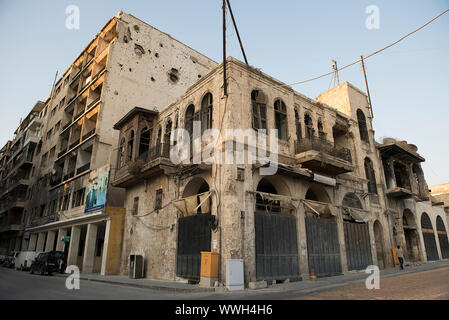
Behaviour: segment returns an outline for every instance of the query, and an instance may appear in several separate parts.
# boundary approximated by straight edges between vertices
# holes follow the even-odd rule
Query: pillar
[[[103,248],[103,252],[101,268],[101,275],[106,275],[107,269],[107,256],[108,250],[109,240],[111,225],[111,219],[106,220],[105,233]]]
[[[308,262],[307,236],[306,229],[306,223],[305,219],[306,217],[303,203],[300,203],[297,209],[297,230],[299,242],[298,243],[299,268],[300,274],[303,280],[310,280],[310,274]]]
[[[47,239],[45,248],[45,252],[49,251],[53,251],[55,238],[56,236],[56,231],[54,230],[50,231],[48,231],[47,235]]]
[[[77,265],[77,261],[79,245],[81,233],[81,227],[79,226],[73,226],[71,230],[71,235],[67,260],[67,266],[73,265]]]
[[[335,217],[337,225],[337,231],[340,250],[340,254],[341,268],[343,274],[347,274],[348,272],[348,267],[346,249],[345,237],[343,219],[342,215],[340,210],[338,217]]]
[[[36,233],[32,233],[30,236],[29,244],[28,247],[28,251],[36,251],[36,249],[38,234]]]
[[[90,223],[87,228],[86,239],[85,243],[83,261],[83,265],[82,272],[85,273],[92,273],[93,271],[94,264],[97,235],[98,227],[96,224]]]
[[[38,234],[37,244],[36,247],[36,251],[39,252],[43,252],[44,250],[44,246],[46,234],[46,232],[42,232]]]
[[[57,240],[56,251],[64,251],[64,242],[60,239],[62,239],[62,237],[67,235],[67,229],[62,229],[62,228],[58,230]]]

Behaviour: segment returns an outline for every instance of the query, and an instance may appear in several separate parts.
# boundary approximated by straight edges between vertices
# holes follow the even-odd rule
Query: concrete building
[[[152,109],[169,104],[184,93],[187,88],[212,69],[216,63],[187,46],[129,14],[120,12],[108,22],[79,55],[55,85],[52,91],[40,106],[39,122],[42,126],[37,149],[32,160],[32,179],[25,202],[21,204],[24,210],[22,250],[46,251],[51,250],[65,250],[69,264],[79,266],[83,272],[100,272],[104,274],[119,274],[119,261],[125,212],[123,208],[124,194],[123,190],[111,187],[109,183],[110,164],[117,151],[118,132],[112,126],[129,111],[136,106]],[[61,241],[64,236],[71,241],[66,243]]]
[[[200,282],[201,252],[216,252],[219,256],[217,281],[227,283],[227,260],[243,259],[245,284],[256,285],[260,282],[292,281],[317,276],[330,276],[363,269],[372,264],[385,268],[394,266],[392,249],[398,245],[404,247],[407,262],[424,261],[445,258],[448,225],[442,204],[431,200],[420,164],[424,159],[417,152],[417,147],[394,139],[376,142],[366,93],[346,82],[312,99],[297,92],[287,85],[233,58],[227,58],[227,95],[223,85],[223,67],[132,16],[122,12],[108,22],[56,84],[40,112],[42,139],[33,160],[34,173],[25,204],[22,249],[41,251],[54,249],[65,250],[70,264],[76,264],[85,272],[128,275],[132,254],[144,257],[144,274],[147,278]],[[277,136],[257,136],[262,157],[249,161],[236,161],[239,154],[254,150],[250,140],[261,130],[277,130]],[[173,155],[186,155],[182,162],[173,162]],[[62,236],[69,236],[70,243],[61,242]],[[271,166],[276,168],[275,173],[265,174]],[[184,129],[189,135],[181,134],[175,129]]]

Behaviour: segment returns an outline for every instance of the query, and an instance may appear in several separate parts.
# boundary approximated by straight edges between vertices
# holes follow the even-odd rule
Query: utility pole
[[[337,63],[335,60],[331,59],[332,64],[332,68],[335,72],[336,79],[337,81],[337,85],[340,85],[339,78]],[[335,82],[334,85],[335,87]]]
[[[227,66],[226,65],[226,0],[224,0],[222,1],[223,21],[223,74],[224,80],[223,87],[224,91],[224,95],[226,98],[228,94],[227,90],[226,69]]]
[[[366,87],[368,99],[369,107],[372,119],[374,118],[370,94],[368,84],[365,67],[364,60],[364,58],[362,54],[361,56],[361,63],[364,76]]]
[[[228,7],[233,23],[240,46],[246,64],[249,65],[248,62],[243,46],[240,36],[235,19],[234,18],[234,17],[230,3],[230,1],[228,0],[226,0]]]

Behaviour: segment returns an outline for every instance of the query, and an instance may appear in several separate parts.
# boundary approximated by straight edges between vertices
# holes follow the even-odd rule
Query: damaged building
[[[201,278],[201,252],[213,252],[219,256],[217,282],[227,283],[227,260],[242,259],[244,266],[244,277],[246,285],[310,279],[311,276],[332,276],[363,269],[372,264],[391,269],[395,264],[392,248],[403,246],[406,262],[422,262],[447,258],[447,237],[448,223],[443,205],[430,196],[421,165],[424,160],[414,145],[391,138],[376,143],[368,99],[364,92],[347,82],[325,92],[315,99],[308,98],[276,79],[233,58],[226,60],[227,93],[223,85],[223,67],[131,15],[120,13],[108,22],[56,84],[54,90],[39,106],[40,133],[31,167],[32,172],[24,204],[20,231],[16,233],[12,247],[35,251],[65,250],[70,264],[78,265],[85,273],[118,274],[129,275],[132,256],[143,256],[144,276],[153,279],[199,282]],[[249,137],[259,130],[277,130],[277,136],[263,138],[269,161],[233,162],[210,161],[227,157],[226,145],[233,150],[250,151]],[[179,163],[171,160],[180,140],[188,145],[188,157]],[[221,134],[208,140],[193,140],[194,133],[206,134],[214,129]],[[0,153],[0,163],[11,161],[10,143]],[[263,174],[265,168],[276,166],[275,173]],[[188,133],[187,138],[177,136],[182,128]],[[225,132],[238,132],[230,137]]]

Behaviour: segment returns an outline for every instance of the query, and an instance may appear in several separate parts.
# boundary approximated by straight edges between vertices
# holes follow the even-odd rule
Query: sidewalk
[[[130,279],[125,276],[104,276],[97,274],[81,274],[79,279],[83,280],[100,282],[155,290],[160,290],[183,293],[204,293],[208,292],[212,294],[217,293],[227,293],[232,295],[234,292],[228,292],[223,286],[216,288],[201,287],[197,285],[172,281],[168,281],[147,279]],[[278,284],[274,284],[262,289],[252,290],[236,291],[235,293],[248,293],[281,292],[285,293],[292,292],[306,294],[314,292],[318,292],[366,280],[369,275],[362,271],[356,271],[343,275],[320,278],[316,280],[309,280]],[[389,269],[381,270],[381,279],[383,278],[441,268],[449,266],[449,259],[422,263],[418,263],[406,266],[404,270],[400,270],[399,267]],[[55,276],[67,278],[67,274],[55,274]]]

